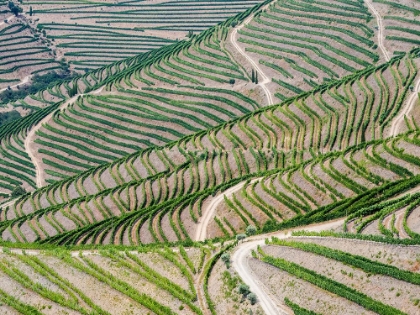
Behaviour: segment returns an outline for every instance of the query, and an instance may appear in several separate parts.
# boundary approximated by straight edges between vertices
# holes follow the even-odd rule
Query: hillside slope
[[[8,8],[8,0],[1,0],[0,5],[0,30],[2,45],[0,56],[2,58],[0,76],[0,91],[4,88],[29,81],[34,74],[60,69],[63,62],[73,70],[81,73],[106,66],[113,62],[138,55],[183,39],[191,32],[196,34],[256,5],[259,1],[246,0],[238,1],[220,1],[216,2],[198,1],[130,1],[120,0],[112,2],[103,0],[97,1],[49,1],[29,2],[13,1],[24,11],[15,18]],[[195,15],[188,14],[193,10]]]
[[[246,179],[257,178],[269,174],[261,189],[255,180],[234,195],[236,206],[227,201],[229,208],[245,210],[247,219],[240,215],[222,213],[208,227],[210,231],[243,231],[247,223],[253,221],[258,227],[271,220],[278,222],[358,194],[373,188],[418,174],[416,164],[418,160],[417,133],[387,139],[388,131],[385,127],[396,115],[410,94],[409,86],[415,80],[417,53],[413,52],[410,56],[395,59],[382,66],[370,68],[283,104],[267,107],[227,124],[190,136],[157,149],[148,149],[125,158],[47,187],[19,201],[3,213],[3,239],[32,242],[39,238],[62,243],[122,243],[127,244],[194,239],[201,215],[209,211],[208,203],[217,186],[231,187]],[[300,178],[286,184],[281,179],[279,188],[272,183],[273,178],[283,178],[289,181],[300,168]],[[383,163],[394,156],[391,167]],[[324,174],[307,172],[311,169],[318,169]],[[277,190],[290,190],[289,197]],[[309,101],[324,111],[324,117]],[[361,164],[367,156],[372,164]],[[344,99],[344,95],[354,96],[353,101]],[[112,227],[108,223],[113,222],[115,216],[120,217]],[[218,232],[210,232],[210,236],[223,236]],[[221,210],[225,209],[223,199],[219,206]],[[383,146],[386,150],[377,152],[379,146]],[[401,153],[401,149],[410,150],[405,154]],[[405,73],[405,79],[396,75]],[[254,192],[250,196],[247,186]],[[369,84],[378,84],[372,88]]]
[[[331,66],[330,61],[342,65],[348,61],[349,54],[345,51],[357,41],[362,47],[367,59],[356,66],[338,70],[336,76],[345,74],[378,59],[373,50],[372,31],[367,31],[360,19],[370,18],[366,8],[359,2],[353,2],[353,10],[361,12],[359,20],[340,25],[341,32],[353,34],[345,40],[333,33],[326,26],[332,13],[324,9],[326,16],[316,24],[323,32],[315,32],[316,36],[329,37],[340,45],[318,47],[314,40],[306,38],[307,33],[294,34],[291,26],[288,33],[277,34],[271,30],[274,21],[282,18],[276,11],[281,3],[272,5],[249,24],[245,19],[250,13],[243,14],[190,40],[166,47],[146,55],[126,60],[88,74],[71,82],[57,86],[19,102],[15,106],[27,106],[44,107],[64,99],[97,89],[106,83],[106,89],[94,96],[84,97],[71,106],[61,114],[56,114],[34,137],[31,150],[44,174],[40,175],[49,182],[68,176],[143,148],[162,144],[242,115],[266,104],[272,104],[279,94],[292,95],[311,89],[310,85],[287,92],[279,92],[273,83],[278,81],[274,72],[270,73],[264,67],[270,65],[286,74],[307,68],[306,63],[323,55],[326,63],[317,61],[315,70],[318,79],[313,78],[313,84],[321,83],[326,74],[321,71]],[[260,23],[266,14],[270,14],[270,20],[265,21],[264,28],[269,33],[265,35],[253,34],[260,38],[288,45],[294,44],[299,53],[292,56],[289,49],[277,52],[277,64],[273,59],[258,59],[248,53],[251,48],[243,45],[244,27],[251,30],[254,21]],[[200,121],[189,122],[183,111],[187,109],[193,120],[197,117],[191,105],[212,108],[205,117],[201,112]],[[255,69],[261,80],[258,85],[249,83],[254,62],[261,64]],[[154,136],[155,127],[145,120],[163,123],[165,127]],[[81,159],[91,159],[87,164],[74,156],[71,162],[68,158],[68,151],[77,152]],[[303,43],[280,40],[278,37],[298,36]],[[296,79],[289,78],[287,85],[298,86],[302,77],[296,75]],[[283,68],[284,59],[294,70]],[[136,123],[130,117],[143,115]],[[50,141],[57,139],[62,143],[52,145]],[[90,153],[85,147],[97,147]],[[299,10],[308,11],[307,3]],[[175,104],[171,99],[174,95],[179,100]],[[83,138],[84,133],[90,133],[90,138]],[[348,8],[339,8],[342,15]],[[244,61],[241,52],[250,59]],[[104,148],[107,152],[105,157],[101,152]],[[96,155],[94,159],[89,158],[89,154]],[[233,94],[232,89],[243,95]],[[100,132],[92,134],[92,128]],[[88,120],[90,129],[85,127]],[[124,116],[115,116],[122,112]],[[178,120],[181,112],[182,119]],[[206,89],[200,91],[204,85]],[[77,138],[72,135],[82,136]]]
[[[182,150],[208,152],[220,150],[224,152],[237,148],[253,157],[254,151],[269,148],[274,152],[293,155],[299,151],[293,162],[301,162],[319,154],[334,150],[342,150],[352,145],[398,133],[398,128],[404,128],[401,121],[395,129],[395,118],[403,110],[417,80],[417,60],[415,54],[407,58],[397,58],[377,68],[369,67],[336,83],[333,77],[342,76],[379,59],[375,51],[373,32],[369,27],[373,22],[367,6],[359,1],[351,1],[326,8],[324,2],[308,2],[262,4],[191,39],[169,46],[108,66],[42,92],[21,103],[46,108],[36,116],[24,118],[33,126],[29,133],[27,122],[7,133],[3,141],[5,147],[12,137],[23,145],[14,147],[16,154],[25,158],[11,157],[15,166],[4,171],[4,196],[15,185],[21,185],[26,189],[44,185],[86,171],[90,174],[97,174],[95,168],[141,150],[170,143],[169,148],[179,139],[189,134],[197,133],[192,143],[184,140],[180,142]],[[303,69],[317,73],[319,85],[329,77],[326,69],[337,72],[323,85],[306,94],[313,87],[307,85],[293,92],[302,94],[296,102],[288,101],[279,107],[268,108],[259,113],[246,116],[237,122],[208,131],[206,136],[200,132],[249,113],[274,101],[283,85],[275,86],[274,72],[268,72],[268,68],[288,77],[289,85],[297,88],[304,77]],[[310,18],[309,11],[317,9],[321,14],[316,17],[315,24],[305,23],[306,27],[316,27],[319,31],[295,32],[291,21],[280,14],[279,7],[289,14]],[[84,195],[93,195],[106,187],[113,187],[144,177],[135,165],[133,175],[125,171],[121,179],[105,179],[104,183],[92,185]],[[256,55],[249,38],[277,43],[277,57],[265,50]],[[170,169],[190,159],[180,151],[175,156],[166,152],[157,155]],[[358,41],[361,55],[355,59],[349,55],[349,48],[355,45],[354,39]],[[148,169],[146,177],[167,169],[151,165]],[[340,16],[332,32],[328,26],[333,14]],[[287,32],[279,33],[272,28],[281,22]],[[322,44],[316,36],[330,38],[331,45]],[[285,75],[300,69],[301,75],[291,76]],[[10,173],[24,172],[17,180]],[[263,82],[255,83],[258,73]],[[258,24],[259,33],[255,33],[254,24]],[[316,72],[307,63],[318,66]],[[295,45],[293,52],[285,46]],[[256,43],[260,50],[267,46]],[[410,126],[416,126],[415,117]],[[34,167],[27,162],[28,155]],[[103,172],[107,166],[98,168]],[[134,158],[130,158],[131,163],[136,163]],[[62,200],[72,200],[73,196]]]
[[[246,1],[174,1],[44,1],[23,3],[27,9],[30,5],[37,23],[76,67],[97,68],[8,105],[30,109],[32,113],[0,129],[0,314],[189,314],[206,315],[229,314],[311,314],[355,314],[416,315],[420,304],[419,278],[420,232],[420,49],[417,44],[418,13],[416,1],[356,0],[266,0],[244,11],[239,9]],[[195,26],[186,22],[183,10],[194,5],[196,15],[203,14],[203,26],[217,21],[214,12],[220,10],[219,19],[237,11],[241,13],[188,38],[149,51],[156,38],[167,37],[165,31]],[[123,34],[136,35],[140,32],[152,40],[147,52],[109,63],[120,45],[129,54],[143,49],[143,36],[125,46],[128,38],[112,39]],[[166,20],[157,21],[152,10],[165,11],[174,10]],[[94,33],[100,36],[94,44],[90,43]],[[55,23],[58,15],[63,15],[63,23]]]

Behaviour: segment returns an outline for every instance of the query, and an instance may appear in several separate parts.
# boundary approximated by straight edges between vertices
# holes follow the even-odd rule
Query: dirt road
[[[251,237],[246,241],[236,247],[235,251],[232,256],[232,267],[236,270],[243,281],[250,286],[250,290],[256,294],[259,302],[266,315],[288,315],[293,314],[284,304],[283,302],[276,299],[269,291],[255,276],[249,267],[248,262],[249,257],[251,257],[251,251],[257,249],[258,245],[264,245],[264,240],[268,237],[274,236],[283,239],[291,237],[291,231],[287,232],[278,232]],[[316,232],[333,229],[343,225],[345,219],[337,219],[339,220],[330,221],[323,223],[302,227],[295,228],[294,230],[302,230]]]
[[[420,92],[420,77],[415,84],[413,91],[409,98],[407,100],[406,104],[400,112],[398,116],[394,118],[392,122],[389,134],[390,137],[399,135],[399,128],[400,124],[404,121],[404,116],[406,116],[412,109],[419,97],[418,95]]]
[[[54,116],[54,111],[41,120],[38,124],[31,129],[27,135],[24,143],[25,149],[35,167],[36,171],[36,184],[38,188],[39,188],[45,185],[45,175],[42,169],[40,160],[37,156],[34,147],[34,139],[36,132],[41,128],[43,124],[47,123]],[[75,102],[79,96],[82,97],[85,95],[98,94],[102,91],[104,87],[102,87],[99,89],[91,92],[87,94],[79,94],[74,96],[60,105],[59,109],[60,111],[67,107],[70,104]]]
[[[384,31],[383,20],[379,13],[376,10],[371,1],[372,0],[365,0],[365,2],[369,9],[371,10],[375,17],[377,21],[378,29],[378,46],[382,52],[386,61],[390,61],[390,57],[389,54],[384,45]]]
[[[14,16],[16,15],[13,15],[4,20],[8,20],[6,21],[9,22],[16,17]],[[5,24],[7,23],[3,20],[3,21],[0,22],[0,26],[4,25]]]
[[[266,94],[267,100],[268,105],[272,105],[274,104],[271,93],[269,90],[266,86],[266,84],[272,81],[268,78],[257,64],[257,63],[253,61],[251,57],[246,54],[244,50],[238,45],[236,38],[237,32],[250,22],[254,16],[255,15],[251,15],[240,25],[235,28],[234,29],[231,34],[230,39],[230,40],[232,44],[239,53],[247,59],[247,60],[258,73],[259,75],[262,79],[258,84],[263,89],[265,94]]]
[[[218,205],[223,201],[225,196],[228,197],[234,193],[240,190],[245,185],[246,181],[244,181],[230,188],[223,192],[219,195],[211,200],[210,204],[203,210],[203,216],[199,220],[196,230],[195,241],[204,241],[207,236],[207,228],[210,222],[213,217]],[[251,181],[252,184],[262,178],[258,178]]]
[[[15,85],[11,86],[10,87],[10,88],[14,88],[18,86],[23,85],[27,83],[28,83],[32,76],[31,75],[27,75],[29,76],[24,77],[21,82]],[[0,89],[0,93],[8,89],[9,88],[2,88],[4,89]]]

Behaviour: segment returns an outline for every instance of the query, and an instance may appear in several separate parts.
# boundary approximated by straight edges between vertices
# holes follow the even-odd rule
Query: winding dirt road
[[[251,291],[257,295],[260,304],[266,315],[287,315],[294,314],[284,304],[283,302],[275,298],[263,284],[254,275],[248,264],[248,260],[251,256],[251,251],[257,249],[258,245],[264,245],[264,240],[269,237],[274,236],[278,238],[283,239],[291,237],[291,230],[288,232],[278,232],[251,237],[241,244],[237,246],[232,256],[232,266],[238,273],[243,282],[249,285]],[[304,227],[298,227],[292,230],[302,230],[316,232],[333,229],[343,225],[345,218],[312,225]]]
[[[251,15],[240,25],[235,28],[234,29],[231,34],[230,39],[231,43],[240,54],[245,57],[252,66],[259,74],[262,79],[263,80],[257,84],[263,89],[265,94],[266,94],[267,100],[268,105],[272,105],[274,104],[271,93],[267,87],[266,88],[266,84],[272,81],[268,78],[257,64],[257,63],[252,60],[252,58],[247,55],[244,50],[241,49],[236,40],[236,36],[238,31],[251,21],[254,16],[255,15]]]
[[[9,206],[13,205],[19,198],[15,198],[17,199],[13,199],[6,202],[2,204],[0,204],[0,208],[3,208],[4,209],[8,207]]]
[[[404,210],[400,210],[395,212],[396,218],[395,223],[395,227],[398,231],[399,232],[398,235],[399,238],[405,238],[409,239],[410,237],[405,230],[404,227],[403,221],[405,216],[405,208]]]
[[[10,88],[14,88],[21,85],[28,83],[32,76],[33,75],[29,75],[25,77],[21,80],[21,82],[15,85],[11,86],[10,87]],[[2,88],[4,89],[0,89],[0,92],[2,92],[8,89],[9,88]]]
[[[250,286],[250,290],[255,293],[262,308],[267,315],[293,315],[293,313],[280,301],[274,296],[269,291],[259,280],[255,278],[253,273],[248,264],[248,260],[251,256],[251,251],[256,250],[258,245],[264,245],[264,240],[269,237],[274,236],[281,239],[289,238],[293,230],[302,230],[316,232],[337,228],[344,223],[344,219],[339,219],[322,223],[311,225],[304,227],[298,227],[287,232],[283,231],[254,236],[249,238],[237,246],[232,256],[232,267],[237,271],[239,275],[246,284]],[[203,297],[202,285],[204,277],[204,272],[197,277],[195,282],[200,305],[205,315],[209,314],[204,302]],[[43,250],[32,250],[16,248],[8,248],[9,252],[19,255],[23,254],[36,256],[41,254]],[[86,256],[95,255],[99,255],[99,250],[82,250],[80,251],[71,251],[71,257],[77,257],[80,255]],[[176,252],[178,248],[172,249]],[[134,254],[137,252],[130,252]],[[0,247],[0,250],[4,249]]]
[[[251,291],[255,293],[261,306],[266,314],[271,315],[291,315],[290,310],[284,305],[283,301],[278,301],[260,281],[255,278],[248,264],[248,258],[251,257],[251,251],[256,249],[258,245],[264,245],[264,240],[268,237],[275,236],[279,238],[287,238],[291,236],[291,230],[288,232],[277,232],[251,237],[241,244],[237,246],[232,257],[233,267],[245,283],[250,286]],[[210,221],[213,217],[218,205],[223,201],[225,196],[228,197],[243,188],[246,182],[246,180],[228,189],[219,195],[213,198],[208,206],[203,210],[203,214],[197,226],[195,238],[196,241],[205,241],[207,234],[207,228]],[[333,221],[302,227],[295,228],[294,230],[301,230],[317,232],[336,228],[343,225],[345,219],[339,219]],[[262,179],[258,178],[251,181],[251,183]]]
[[[35,153],[34,143],[34,139],[36,132],[41,128],[43,124],[47,123],[52,117],[56,111],[54,111],[42,119],[39,123],[30,130],[25,139],[24,145],[26,151],[35,167],[36,171],[36,184],[38,188],[42,187],[45,183],[45,175],[41,166],[41,162]],[[61,111],[70,104],[75,102],[79,96],[82,97],[88,95],[98,94],[102,91],[104,87],[102,87],[97,90],[91,92],[87,94],[79,94],[74,96],[60,105],[61,106],[57,109]]]
[[[386,61],[390,61],[390,57],[389,54],[384,45],[384,33],[383,20],[379,13],[376,10],[371,1],[372,0],[365,0],[365,2],[369,9],[371,10],[375,17],[377,21],[378,29],[378,46],[382,52]]]
[[[13,15],[11,16],[6,19],[5,20],[7,20],[7,22],[9,22],[17,16]],[[4,20],[1,22],[0,21],[0,26],[2,26],[3,25],[7,23],[5,22],[4,21]]]
[[[246,181],[243,181],[221,193],[221,194],[211,200],[210,204],[203,210],[203,216],[199,220],[196,230],[195,241],[204,241],[207,236],[207,228],[210,222],[213,217],[218,205],[223,201],[225,196],[228,197],[234,193],[240,190],[245,185]],[[262,178],[258,178],[251,181],[250,183],[254,183]]]
[[[420,89],[420,77],[416,82],[412,93],[408,99],[407,100],[406,104],[397,117],[395,117],[391,125],[389,136],[397,136],[399,132],[399,127],[402,121],[404,121],[404,118],[412,109],[419,97]]]

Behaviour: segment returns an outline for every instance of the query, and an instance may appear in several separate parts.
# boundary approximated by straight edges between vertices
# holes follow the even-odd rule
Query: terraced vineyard
[[[384,33],[387,48],[395,55],[401,54],[414,45],[418,46],[420,38],[420,24],[417,17],[420,12],[420,5],[416,2],[396,2],[384,0],[373,0],[373,4],[378,12],[382,16],[385,29]]]
[[[267,279],[265,283],[270,293],[294,310],[297,314],[302,309],[311,314],[339,313],[344,314],[416,314],[418,310],[418,273],[409,265],[414,263],[418,254],[418,248],[413,248],[413,252],[399,246],[376,242],[372,243],[360,241],[336,238],[302,238],[298,237],[285,240],[274,238],[265,245],[260,247],[253,258],[249,258],[250,269],[256,273],[258,279]],[[395,261],[390,261],[387,257],[396,257]]]
[[[108,314],[123,313],[144,314],[151,311],[155,314],[203,314],[198,301],[195,281],[202,272],[204,265],[211,256],[211,249],[206,247],[193,248],[186,250],[181,246],[177,252],[167,249],[151,249],[121,253],[113,251],[104,251],[82,255],[75,255],[71,252],[61,251],[53,253],[52,251],[43,254],[35,253],[28,255],[18,252],[1,253],[0,264],[1,276],[0,295],[2,313],[6,314],[14,308],[23,313],[42,314]],[[19,301],[12,297],[19,291],[26,296],[25,301]],[[38,305],[33,304],[38,300]]]
[[[346,1],[333,4],[321,1],[277,1],[270,4],[267,9],[258,13],[252,21],[239,31],[238,42],[242,43],[245,50],[259,65],[264,73],[268,75],[270,79],[269,87],[278,100],[282,100],[308,90],[331,79],[338,78],[377,62],[379,58],[373,38],[373,32],[370,27],[372,17],[364,3],[360,1]],[[333,20],[335,25],[330,25]]]
[[[115,79],[107,83],[107,91],[99,92],[98,96],[91,95],[80,98],[66,109],[55,115],[53,121],[40,130],[34,139],[36,144],[32,150],[40,152],[39,160],[50,181],[67,176],[143,148],[170,142],[184,136],[248,113],[260,106],[263,96],[257,88],[250,89],[247,96],[243,95],[243,84],[248,80],[246,75],[227,51],[221,50],[226,33],[223,25],[191,42],[160,50],[154,54],[158,56],[170,52],[174,56],[167,58],[158,57],[154,63],[148,57],[134,70],[126,63],[127,69]],[[325,139],[313,139],[308,143],[298,144],[298,148],[316,146],[316,150],[328,150],[345,147],[349,144],[382,137],[388,124],[401,106],[417,73],[417,65],[409,59],[396,59],[384,73],[379,67],[374,75],[367,76],[366,83],[355,82],[359,77],[373,72],[374,68],[352,75],[346,84],[341,85],[341,89],[325,95],[319,88],[321,99],[306,98],[304,106],[292,104],[291,114],[282,114],[282,120],[293,119],[284,117],[304,112],[308,120],[293,120],[293,125],[284,127],[292,132],[307,133],[300,126],[312,124],[311,134],[320,130],[319,135]],[[39,102],[53,103],[59,97],[65,98],[67,94],[93,90],[102,83],[98,78],[105,71],[97,71],[90,75],[73,80],[72,86],[63,84],[33,96],[24,102],[33,106],[45,106]],[[333,130],[342,123],[357,127],[347,134],[333,135]],[[89,133],[89,129],[101,130],[100,137],[83,138],[82,133]],[[155,126],[145,121],[171,122],[166,126],[153,133]],[[396,84],[400,87],[395,94],[386,93],[389,84]],[[374,93],[381,88],[381,98],[369,99],[369,94]],[[139,117],[141,111],[140,121],[135,121],[131,118],[121,116],[116,112]],[[329,122],[320,126],[319,121],[325,115],[331,116]],[[67,153],[75,148],[77,153],[70,162]],[[349,115],[349,121],[340,121],[338,117],[343,113]],[[212,108],[205,115],[197,105]],[[382,102],[388,102],[389,109],[377,107]],[[295,143],[282,143],[280,147],[286,149]],[[229,90],[231,80],[235,81],[234,88],[237,92]],[[317,112],[311,111],[314,101],[319,108]],[[199,72],[195,61],[200,61],[202,65]],[[193,116],[185,116],[181,109],[186,110]],[[323,107],[324,102],[330,103],[333,108]],[[177,96],[180,100],[174,103],[171,96]],[[201,111],[198,120],[194,114],[197,110]],[[221,113],[220,104],[227,104]],[[206,88],[210,84],[219,88]],[[362,121],[366,117],[374,121]],[[59,144],[50,144],[58,139]],[[220,60],[214,65],[214,59]],[[211,63],[214,69],[208,68]],[[75,132],[78,137],[73,139]]]
[[[79,70],[87,66],[93,70],[54,85],[13,103],[34,112],[15,122],[0,126],[0,209],[0,314],[51,314],[418,314],[420,296],[417,279],[420,232],[420,101],[420,54],[411,25],[417,25],[417,4],[382,1],[340,0],[328,2],[317,0],[206,2],[74,1],[24,2],[24,11],[31,11],[30,19],[58,49]],[[21,16],[0,25],[7,31],[23,21]],[[189,32],[189,38],[177,41],[172,37]],[[161,13],[173,10],[164,20]]]
[[[155,150],[148,149],[126,158],[47,187],[21,200],[3,212],[3,239],[25,242],[40,240],[63,244],[98,243],[133,244],[194,239],[204,204],[208,204],[218,185],[227,188],[238,184],[240,180],[259,178],[267,173],[263,180],[251,182],[219,204],[220,212],[209,227],[210,236],[228,236],[242,231],[250,221],[260,228],[269,221],[279,222],[343,200],[377,187],[418,174],[418,134],[413,132],[395,139],[383,140],[383,127],[377,122],[363,121],[364,116],[354,118],[351,123],[336,121],[335,130],[341,130],[339,135],[325,135],[336,139],[332,146],[325,140],[312,137],[322,129],[309,119],[307,123],[293,112],[298,104],[305,104],[308,97],[304,97],[288,105],[266,107],[257,113],[219,127],[202,132]],[[378,70],[373,68],[362,76],[355,75],[360,81],[353,82],[347,78],[323,91],[323,97],[341,89],[355,95],[362,94],[351,89],[361,88],[368,78],[374,77]],[[416,72],[412,58],[389,62],[388,69],[379,68],[383,78],[388,73],[406,73],[405,83],[410,84]],[[378,102],[382,108],[370,104],[378,119],[389,120],[396,105],[386,104],[383,100],[404,99],[402,88]],[[325,108],[334,108],[334,101],[330,104],[321,97],[310,97]],[[379,99],[387,92],[379,90],[377,94],[366,95],[365,101]],[[284,133],[275,130],[298,130],[297,135]],[[289,121],[298,121],[300,125],[286,127]],[[362,132],[358,131],[357,125],[368,127]],[[229,216],[223,212],[226,208],[230,209]],[[62,161],[56,169],[64,169]],[[318,116],[319,123],[326,119]],[[61,141],[58,137],[51,137],[55,141]],[[345,116],[341,111],[336,117]],[[337,152],[321,154],[333,150]],[[406,154],[400,150],[410,150]],[[390,166],[387,161],[394,160]],[[371,164],[364,163],[367,158]],[[331,123],[326,129],[331,130]],[[396,81],[391,85],[397,87]]]
[[[53,52],[45,43],[33,36],[32,32],[29,26],[15,18],[7,23],[0,24],[0,39],[1,43],[0,52],[0,91],[9,86],[13,86],[18,83],[26,77],[35,74],[41,74],[51,70],[61,69],[60,65],[56,60]]]
[[[172,43],[184,38],[191,32],[196,34],[256,5],[259,1],[246,0],[209,2],[205,1],[195,1],[137,2],[120,0],[114,3],[103,1],[88,3],[84,1],[53,1],[21,2],[24,15],[14,18],[7,6],[8,1],[0,1],[0,39],[2,43],[0,55],[0,90],[29,80],[31,75],[61,68],[60,62],[63,57],[71,69],[83,73],[88,70],[107,67],[110,63],[141,54]],[[194,16],[188,13],[194,11]],[[4,22],[7,18],[11,21]]]
[[[42,1],[24,3],[23,9],[28,12],[32,6],[32,18],[36,23],[36,28],[46,32],[47,38],[53,40],[60,56],[64,56],[76,70],[80,70],[96,68],[108,65],[111,62],[149,51],[183,38],[190,32],[198,33],[259,3],[259,1],[246,0],[232,1],[160,1],[156,3],[152,1],[117,1],[113,2],[103,1],[90,2],[82,1],[56,1],[46,0]],[[60,17],[59,22],[56,17]]]

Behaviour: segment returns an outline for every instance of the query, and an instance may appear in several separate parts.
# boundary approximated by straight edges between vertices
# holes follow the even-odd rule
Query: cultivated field
[[[46,32],[47,38],[53,40],[60,57],[65,57],[76,70],[92,69],[107,65],[111,62],[146,52],[184,38],[190,32],[198,33],[259,3],[259,1],[246,0],[232,1],[140,1],[109,1],[105,0],[92,2],[80,1],[64,1],[47,0],[30,3],[24,3],[23,8],[27,13],[32,6],[33,13],[30,19],[34,21],[36,28]]]
[[[25,22],[15,18],[6,23],[2,22],[0,26],[0,39],[1,43],[0,50],[0,90],[17,84],[26,77],[36,74],[42,74],[51,70],[61,69],[60,65],[55,58],[54,52],[47,43],[38,37],[34,36],[33,31]],[[0,5],[0,8],[4,7]]]
[[[16,17],[0,24],[0,36],[16,35],[21,41],[10,40],[11,49],[0,46],[0,51],[20,51],[50,49],[55,59],[40,69],[64,65],[63,56],[81,75],[52,85],[12,104],[34,112],[14,122],[0,126],[0,245],[5,247],[0,255],[0,312],[7,314],[255,314],[419,314],[420,166],[420,50],[417,46],[418,5],[412,1],[313,0],[235,1],[49,1],[23,2],[25,17]]]
[[[304,310],[309,314],[416,314],[419,310],[418,263],[419,247],[404,247],[374,242],[344,239],[311,237],[307,238],[296,237],[285,240],[275,238],[266,245],[259,248],[254,257],[248,259],[249,267],[259,281],[263,282],[267,290],[280,303],[293,309],[297,315]]]

